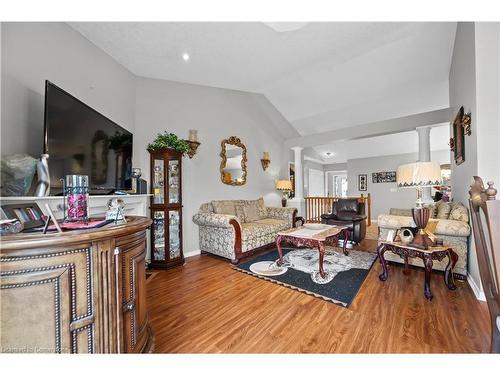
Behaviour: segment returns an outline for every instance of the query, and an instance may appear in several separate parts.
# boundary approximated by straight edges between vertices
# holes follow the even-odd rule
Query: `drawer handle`
[[[135,303],[133,302],[129,302],[131,303],[127,303],[124,307],[125,312],[129,312],[133,310],[134,310],[135,306]]]

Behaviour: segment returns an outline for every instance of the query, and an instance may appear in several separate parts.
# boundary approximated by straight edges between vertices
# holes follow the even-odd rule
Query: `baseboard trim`
[[[201,250],[197,249],[199,250],[195,250],[190,252],[185,253],[184,256],[185,258],[190,257],[196,256],[201,254]]]
[[[478,300],[482,301],[486,301],[486,298],[483,289],[478,286],[468,272],[467,276],[467,280],[474,294]]]

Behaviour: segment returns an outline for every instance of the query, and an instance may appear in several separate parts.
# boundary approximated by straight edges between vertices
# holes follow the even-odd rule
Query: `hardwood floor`
[[[433,274],[431,282],[434,298],[430,303],[423,295],[424,269],[413,268],[409,276],[404,275],[400,266],[390,265],[389,278],[384,284],[378,278],[381,268],[377,260],[350,307],[344,308],[302,293],[235,271],[229,262],[207,255],[188,258],[185,266],[166,271],[159,271],[147,281],[148,303],[151,324],[156,337],[155,352],[162,353],[447,353],[489,352],[490,337],[489,318],[486,304],[478,302],[467,282],[457,282],[457,291],[448,291],[440,273]]]

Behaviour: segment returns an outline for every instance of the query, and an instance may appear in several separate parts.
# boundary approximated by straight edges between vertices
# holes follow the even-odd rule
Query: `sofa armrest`
[[[209,226],[223,228],[233,228],[236,222],[241,228],[241,224],[239,220],[236,216],[232,215],[218,214],[213,213],[197,212],[193,217],[193,222],[198,225],[203,226]]]
[[[294,223],[294,218],[298,212],[296,208],[290,207],[266,207],[267,211],[267,217],[277,219],[284,220],[291,224],[293,227]]]
[[[468,237],[471,232],[471,228],[467,222],[457,220],[439,219],[437,223],[436,227],[433,234],[440,235],[452,236],[461,237]]]
[[[377,219],[377,224],[379,228],[390,229],[399,229],[402,227],[414,227],[416,226],[412,217],[383,214],[380,214]]]

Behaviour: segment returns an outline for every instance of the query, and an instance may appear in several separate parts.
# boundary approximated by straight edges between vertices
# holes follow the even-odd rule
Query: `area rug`
[[[324,279],[319,275],[319,253],[316,249],[300,248],[283,248],[284,262],[281,267],[277,265],[278,253],[276,249],[239,265],[236,269],[247,274],[317,297],[344,307],[348,307],[360,289],[376,258],[376,254],[352,249],[347,257],[341,251],[327,251],[324,258],[324,268],[326,275]]]

